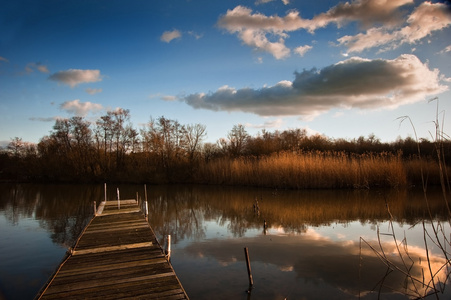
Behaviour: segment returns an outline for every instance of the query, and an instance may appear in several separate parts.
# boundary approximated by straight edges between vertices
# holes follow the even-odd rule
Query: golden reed
[[[343,152],[327,152],[313,151],[300,153],[284,152],[258,158],[254,157],[220,158],[201,165],[196,175],[198,181],[206,183],[217,184],[235,185],[258,186],[274,188],[306,189],[313,188],[359,188],[382,187],[395,187],[407,185],[407,177],[405,165],[400,156],[387,153],[375,154],[347,154]]]

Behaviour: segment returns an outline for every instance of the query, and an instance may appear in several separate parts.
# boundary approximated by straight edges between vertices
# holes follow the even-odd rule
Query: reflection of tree
[[[339,223],[345,226],[349,222],[358,221],[363,224],[375,224],[388,219],[384,199],[390,199],[391,210],[397,222],[401,224],[414,224],[424,216],[422,196],[412,191],[396,190],[373,192],[359,190],[305,191],[278,191],[248,188],[199,186],[161,186],[152,188],[149,194],[149,201],[151,217],[151,224],[158,235],[163,236],[169,234],[173,235],[175,239],[191,238],[200,239],[205,236],[205,230],[200,226],[206,221],[213,221],[227,228],[234,237],[241,237],[250,229],[263,230],[263,223],[265,219],[271,227],[282,228],[285,232],[298,233],[304,233],[309,226],[318,226]],[[431,202],[431,209],[439,219],[445,217],[442,202],[436,203]],[[259,215],[255,214],[253,207],[255,197],[259,199]]]
[[[269,226],[275,228],[283,228],[284,232],[303,233],[310,226],[338,223],[344,224],[354,221],[362,223],[376,224],[388,218],[384,199],[389,199],[390,207],[394,220],[403,224],[414,224],[424,216],[422,196],[408,191],[398,191],[392,190],[379,193],[364,191],[277,191],[266,189],[228,187],[196,186],[185,185],[181,186],[158,186],[150,188],[148,193],[150,222],[157,235],[164,236],[171,233],[174,242],[187,238],[198,240],[205,237],[205,222],[212,221],[226,227],[234,237],[241,237],[250,229],[263,230],[263,221],[266,220]],[[15,224],[22,218],[35,218],[40,220],[41,226],[53,232],[52,238],[56,243],[70,245],[92,215],[92,202],[103,200],[103,185],[25,185],[3,184],[0,187],[0,209],[5,210],[5,215],[10,222]],[[139,185],[121,185],[121,198],[135,198],[136,192],[143,192],[143,187]],[[442,202],[436,203],[432,201],[434,195],[431,190],[430,203],[431,213],[439,219],[447,216]],[[255,198],[259,198],[259,207],[260,215],[256,215],[253,209]],[[108,199],[115,199],[115,188],[108,190]]]
[[[5,210],[5,217],[13,224],[17,224],[22,218],[34,218],[39,221],[40,226],[51,232],[52,239],[55,243],[67,246],[71,246],[87,223],[92,216],[92,207],[94,199],[100,199],[102,191],[100,187],[96,186],[56,185],[7,184],[0,184],[0,209]]]

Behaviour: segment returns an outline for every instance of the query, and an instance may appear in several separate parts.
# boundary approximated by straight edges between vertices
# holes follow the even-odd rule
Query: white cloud
[[[182,35],[180,31],[175,29],[172,31],[165,31],[160,38],[160,40],[168,43],[175,39],[180,38],[181,38]]]
[[[440,52],[440,53],[444,53],[451,52],[451,45],[450,45],[446,47],[441,51]]]
[[[244,88],[240,89],[224,86],[213,92],[206,94],[202,93],[192,94],[178,99],[197,109],[207,109],[215,111],[239,111],[253,113],[262,116],[279,116],[298,115],[305,119],[309,120],[334,108],[344,109],[357,108],[364,110],[369,109],[393,109],[399,106],[417,102],[433,95],[447,91],[448,87],[440,84],[441,77],[437,69],[430,70],[427,64],[423,64],[415,55],[405,54],[393,60],[385,60],[381,59],[371,60],[354,57],[326,67],[321,70],[305,70],[301,73],[296,72],[294,81],[282,81],[273,86],[263,87],[259,89]]]
[[[402,6],[413,3],[413,0],[357,0],[350,3],[348,2],[339,4],[325,13],[320,14],[311,19],[303,19],[296,10],[292,10],[287,13],[285,17],[273,16],[266,16],[260,13],[253,13],[252,10],[243,6],[238,6],[231,10],[228,10],[226,14],[220,17],[217,23],[219,27],[226,29],[228,32],[236,34],[243,43],[257,50],[268,52],[278,59],[287,58],[290,54],[290,49],[286,47],[285,40],[290,36],[286,33],[303,29],[313,33],[316,29],[324,27],[331,23],[335,23],[339,26],[350,21],[356,21],[366,26],[374,23],[378,23],[382,22],[387,25],[392,26],[398,23],[400,12],[397,10]],[[268,36],[272,37],[271,41]]]
[[[86,93],[90,94],[91,95],[98,94],[96,93],[101,93],[103,91],[102,88],[89,88],[85,89]]]
[[[451,25],[451,16],[446,5],[439,3],[433,4],[429,2],[424,2],[414,10],[407,20],[407,25],[401,28],[395,30],[385,27],[379,27],[371,28],[364,33],[360,33],[354,36],[345,36],[338,39],[339,44],[347,47],[349,52],[360,52],[366,49],[387,45],[385,50],[394,49],[405,43],[412,44],[417,42],[431,34],[435,31],[441,30]]]
[[[84,117],[85,116],[89,113],[91,112],[95,112],[99,111],[103,109],[103,106],[100,104],[89,102],[82,102],[78,99],[64,102],[60,105],[60,109],[66,111],[71,114],[76,116],[80,116]]]
[[[175,96],[169,95],[165,95],[161,97],[162,100],[170,102],[173,101],[177,100],[177,97]]]
[[[65,71],[61,71],[53,74],[48,79],[66,84],[73,88],[79,84],[84,83],[88,83],[101,81],[102,79],[101,75],[99,70],[86,70],[74,69],[70,69]]]
[[[298,54],[302,57],[309,51],[314,47],[307,45],[303,46],[300,46],[294,49],[294,52]]]

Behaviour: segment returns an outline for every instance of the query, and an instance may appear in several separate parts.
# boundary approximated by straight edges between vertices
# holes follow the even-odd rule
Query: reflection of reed
[[[355,221],[374,223],[390,219],[385,208],[385,198],[390,199],[391,210],[397,222],[408,224],[414,224],[428,216],[424,213],[422,195],[415,191],[407,190],[382,190],[378,192],[363,190],[340,190],[276,191],[264,189],[197,186],[156,187],[151,190],[149,199],[152,226],[157,231],[162,230],[161,235],[178,233],[179,237],[202,237],[202,229],[199,224],[203,221],[215,221],[219,224],[230,223],[230,231],[236,236],[242,236],[249,229],[263,229],[263,224],[265,220],[270,227],[282,227],[287,232],[304,232],[307,226],[316,226],[334,223],[347,223]],[[438,219],[445,219],[443,202],[431,201],[431,209]],[[258,199],[259,215],[254,211],[255,198]],[[436,192],[430,191],[432,200]]]

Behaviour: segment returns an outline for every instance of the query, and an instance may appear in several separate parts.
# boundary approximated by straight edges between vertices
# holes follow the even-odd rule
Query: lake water
[[[450,228],[447,209],[439,190],[429,190],[427,196],[434,225],[440,229],[436,237],[433,232],[423,193],[418,190],[325,190],[293,191],[249,188],[181,185],[183,186],[146,186],[149,206],[149,221],[162,246],[168,233],[172,238],[172,265],[191,299],[376,299],[408,299],[407,295],[424,294],[425,288],[420,282],[430,282],[432,269],[435,284],[446,277],[444,254],[433,242],[449,245],[445,250],[449,252]],[[56,185],[0,184],[0,299],[32,299],[51,275],[93,214],[93,200],[98,204],[104,199],[104,185]],[[119,188],[121,199],[139,198],[141,203],[145,196],[144,185],[109,185],[107,191],[107,199],[116,199],[116,189]],[[249,294],[244,247],[249,249],[254,286]],[[439,296],[444,299],[451,299],[451,286],[446,286]],[[392,263],[393,271],[389,271],[386,262]],[[426,245],[429,251],[429,260],[426,255]],[[253,207],[258,203],[258,211]]]

